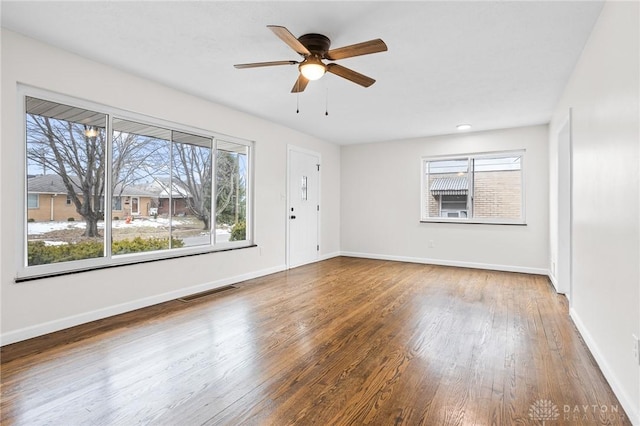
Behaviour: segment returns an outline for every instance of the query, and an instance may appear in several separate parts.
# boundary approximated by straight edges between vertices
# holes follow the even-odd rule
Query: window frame
[[[21,235],[19,242],[21,255],[16,258],[16,282],[131,264],[142,263],[243,248],[254,247],[254,169],[255,141],[232,136],[194,126],[154,117],[30,86],[19,84],[17,92],[18,96],[18,117],[22,147],[20,151],[21,200],[18,218]],[[165,128],[175,131],[198,135],[212,140],[212,158],[214,168],[218,140],[247,146],[246,231],[246,240],[222,242],[216,241],[216,219],[215,208],[211,208],[211,236],[209,245],[202,245],[147,252],[112,255],[111,250],[111,227],[106,225],[112,223],[112,209],[105,208],[103,235],[104,257],[30,266],[28,264],[28,221],[27,162],[26,97],[30,97],[86,109],[107,115],[105,157],[107,175],[105,179],[104,199],[112,199],[110,183],[112,178],[112,157],[113,119],[117,118]],[[215,194],[215,171],[212,175],[212,190]],[[212,200],[215,205],[215,195]]]
[[[421,173],[420,186],[420,223],[448,223],[471,224],[512,225],[526,225],[526,183],[525,181],[526,149],[483,152],[456,154],[450,155],[422,156],[420,160],[420,169]],[[473,207],[475,195],[475,188],[474,184],[475,176],[475,171],[473,167],[473,160],[480,159],[504,157],[509,157],[511,156],[520,156],[521,197],[520,217],[511,219],[507,218],[476,218]],[[455,217],[429,217],[427,209],[427,192],[425,188],[427,181],[428,174],[426,168],[426,164],[433,161],[454,161],[457,160],[468,160],[468,172],[467,170],[469,188],[467,198],[467,218]],[[439,200],[439,208],[441,209],[441,200]]]

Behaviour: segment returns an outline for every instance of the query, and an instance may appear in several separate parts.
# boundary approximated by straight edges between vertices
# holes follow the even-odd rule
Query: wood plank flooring
[[[309,425],[483,425],[586,424],[631,425],[571,322],[565,297],[556,295],[546,277],[530,275],[340,257],[250,281],[186,303],[177,300],[1,348],[1,425]]]

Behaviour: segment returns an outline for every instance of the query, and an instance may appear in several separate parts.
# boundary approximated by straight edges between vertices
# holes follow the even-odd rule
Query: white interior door
[[[288,154],[288,206],[287,210],[288,232],[288,246],[287,251],[289,268],[317,261],[319,254],[319,182],[320,156],[316,153],[290,148]]]

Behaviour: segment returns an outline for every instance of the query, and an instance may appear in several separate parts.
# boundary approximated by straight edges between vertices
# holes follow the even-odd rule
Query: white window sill
[[[520,220],[491,220],[473,219],[451,218],[422,218],[419,223],[444,223],[467,224],[471,224],[478,225],[476,224],[495,225],[506,225],[527,226],[527,222]]]

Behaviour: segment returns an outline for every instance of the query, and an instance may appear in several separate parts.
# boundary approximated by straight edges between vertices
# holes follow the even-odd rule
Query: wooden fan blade
[[[334,63],[332,63],[327,65],[327,71],[360,85],[364,87],[368,87],[372,85],[376,80],[364,75],[350,69]]]
[[[291,93],[299,93],[304,91],[306,87],[309,82],[310,81],[301,74],[299,74],[299,76],[291,91]]]
[[[277,36],[295,51],[301,55],[306,56],[310,55],[312,53],[286,28],[281,26],[269,25],[267,27]]]
[[[256,63],[238,64],[234,65],[235,68],[240,69],[251,68],[271,66],[286,65],[294,65],[299,63],[299,62],[291,60],[287,60],[289,61],[280,61],[262,62]]]
[[[386,51],[388,50],[386,44],[380,39],[376,39],[365,42],[330,50],[325,54],[325,58],[331,60],[337,60],[352,57],[376,53]]]

